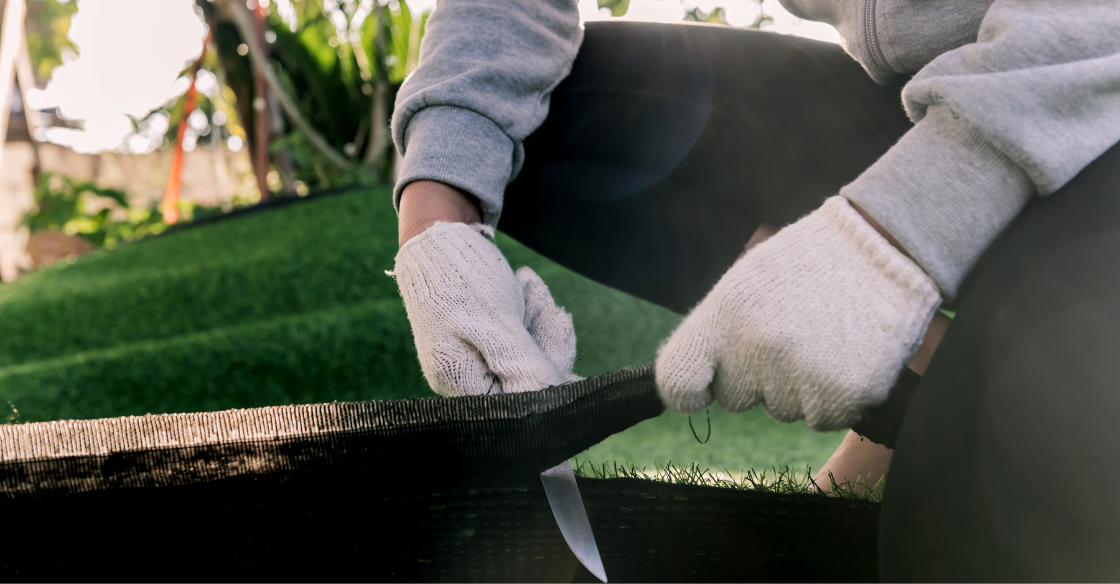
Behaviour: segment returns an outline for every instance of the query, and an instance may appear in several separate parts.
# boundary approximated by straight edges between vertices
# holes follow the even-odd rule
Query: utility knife
[[[554,516],[564,538],[572,552],[585,568],[604,583],[608,581],[581,496],[569,461],[565,460],[558,465],[541,472],[541,478],[545,492]]]

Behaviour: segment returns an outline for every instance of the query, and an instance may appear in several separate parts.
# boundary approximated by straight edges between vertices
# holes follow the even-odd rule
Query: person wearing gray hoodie
[[[1120,394],[1113,389],[1120,331],[1120,149],[1120,5],[1113,1],[782,0],[793,14],[834,25],[844,48],[780,35],[705,26],[593,23],[581,28],[573,0],[443,0],[429,19],[418,66],[399,91],[391,127],[403,160],[393,198],[399,210],[401,247],[395,270],[427,381],[443,395],[535,390],[574,379],[575,334],[571,319],[530,269],[514,272],[491,241],[494,226],[591,278],[689,315],[658,352],[657,384],[668,407],[690,413],[716,401],[731,412],[762,405],[778,421],[803,420],[818,431],[848,428],[884,398],[904,365],[925,375],[901,429],[894,458],[848,437],[829,466],[855,469],[869,458],[891,466],[881,525],[881,577],[888,579],[1060,579],[1120,577],[1120,510],[1109,490],[1120,478],[1120,440],[1112,429]],[[937,312],[944,305],[958,313],[939,348],[948,320]]]

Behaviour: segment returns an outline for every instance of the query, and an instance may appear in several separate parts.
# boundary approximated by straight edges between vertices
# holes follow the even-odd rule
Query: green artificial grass
[[[880,501],[885,485],[885,478],[881,477],[874,485],[868,485],[859,477],[839,483],[830,472],[827,478],[829,489],[823,493],[819,487],[826,486],[815,482],[809,468],[803,474],[787,466],[758,471],[749,469],[737,475],[728,471],[715,471],[693,462],[686,465],[669,463],[664,465],[657,464],[652,470],[632,464],[604,463],[581,461],[573,467],[574,474],[579,477],[601,479],[630,478],[676,484],[717,487],[738,490],[784,494],[799,494],[820,495],[846,499]]]
[[[714,404],[710,409],[712,430],[710,439],[704,444],[700,443],[689,428],[688,417],[668,411],[660,416],[643,422],[598,444],[579,456],[577,460],[622,461],[651,469],[673,462],[693,462],[705,468],[740,473],[750,469],[782,468],[788,466],[799,469],[809,467],[820,468],[843,439],[844,432],[817,433],[800,422],[785,424],[773,421],[760,407],[737,415],[729,413]],[[691,415],[692,425],[701,441],[707,436],[707,425],[704,411]]]
[[[364,190],[263,210],[80,258],[73,265],[61,263],[0,287],[0,403],[10,400],[24,421],[196,411],[337,400],[393,399],[428,395],[411,343],[411,334],[393,280],[384,274],[396,252],[394,216],[385,190]]]
[[[420,372],[407,319],[394,281],[386,275],[396,253],[396,219],[387,187],[317,197],[277,208],[264,209],[81,257],[73,265],[64,262],[0,286],[0,405],[9,404],[0,420],[24,422],[231,409],[257,406],[433,396]],[[698,446],[683,417],[668,413],[608,439],[588,452],[589,457],[653,467],[654,461],[696,461],[704,467],[738,469],[820,465],[840,440],[841,434],[816,434],[800,424],[778,425],[759,411],[733,416],[713,407],[711,443]],[[659,343],[679,323],[680,315],[580,277],[499,233],[498,242],[513,266],[531,265],[549,285],[558,303],[572,311],[578,338],[577,373],[587,377],[653,361]],[[701,413],[697,429],[706,432]]]

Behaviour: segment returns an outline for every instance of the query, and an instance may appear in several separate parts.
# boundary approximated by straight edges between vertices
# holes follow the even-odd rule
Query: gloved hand
[[[873,229],[844,198],[832,196],[823,206],[751,250],[735,263],[660,349],[655,367],[657,384],[666,405],[685,414],[705,408],[715,399],[728,411],[739,412],[761,403],[773,418],[787,423],[804,417],[808,426],[821,431],[850,428],[866,407],[884,401],[900,370],[917,349],[941,299],[931,278]]]
[[[524,266],[515,274],[493,240],[493,229],[480,224],[437,223],[404,244],[396,256],[394,272],[411,325],[422,371],[433,390],[445,396],[477,395],[533,391],[579,379],[570,372],[575,359],[576,341],[571,315],[555,304],[545,284],[533,270]]]

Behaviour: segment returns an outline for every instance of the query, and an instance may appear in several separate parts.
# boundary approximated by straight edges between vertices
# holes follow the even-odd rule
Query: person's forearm
[[[951,299],[982,253],[1016,217],[1032,196],[1052,194],[1120,138],[1120,100],[1113,88],[1120,69],[1120,37],[1115,34],[1120,18],[1115,6],[1091,0],[1071,0],[1056,8],[1050,3],[1027,0],[995,0],[984,18],[975,41],[941,54],[924,67],[905,87],[902,101],[915,126],[855,181],[841,189],[840,195],[861,206],[903,244],[913,259],[936,281],[944,296]]]
[[[405,186],[401,193],[398,216],[398,241],[399,247],[437,222],[458,222],[470,224],[482,222],[477,202],[473,197],[453,187],[434,181],[414,181]]]
[[[391,126],[395,144],[402,158],[393,202],[399,204],[403,186],[424,180],[453,185],[477,198],[482,221],[494,228],[500,216],[505,187],[518,173],[524,158],[522,141],[545,120],[551,91],[569,72],[584,36],[575,0],[443,0],[426,22],[418,66],[406,79],[397,94]]]
[[[881,477],[887,474],[893,451],[884,446],[868,440],[854,431],[849,430],[841,444],[815,476],[814,485],[823,491],[829,491],[832,486],[831,474],[839,486],[854,489],[857,493],[873,487]],[[943,314],[937,313],[927,330],[922,343],[917,352],[906,366],[920,375],[924,374],[951,321]]]

